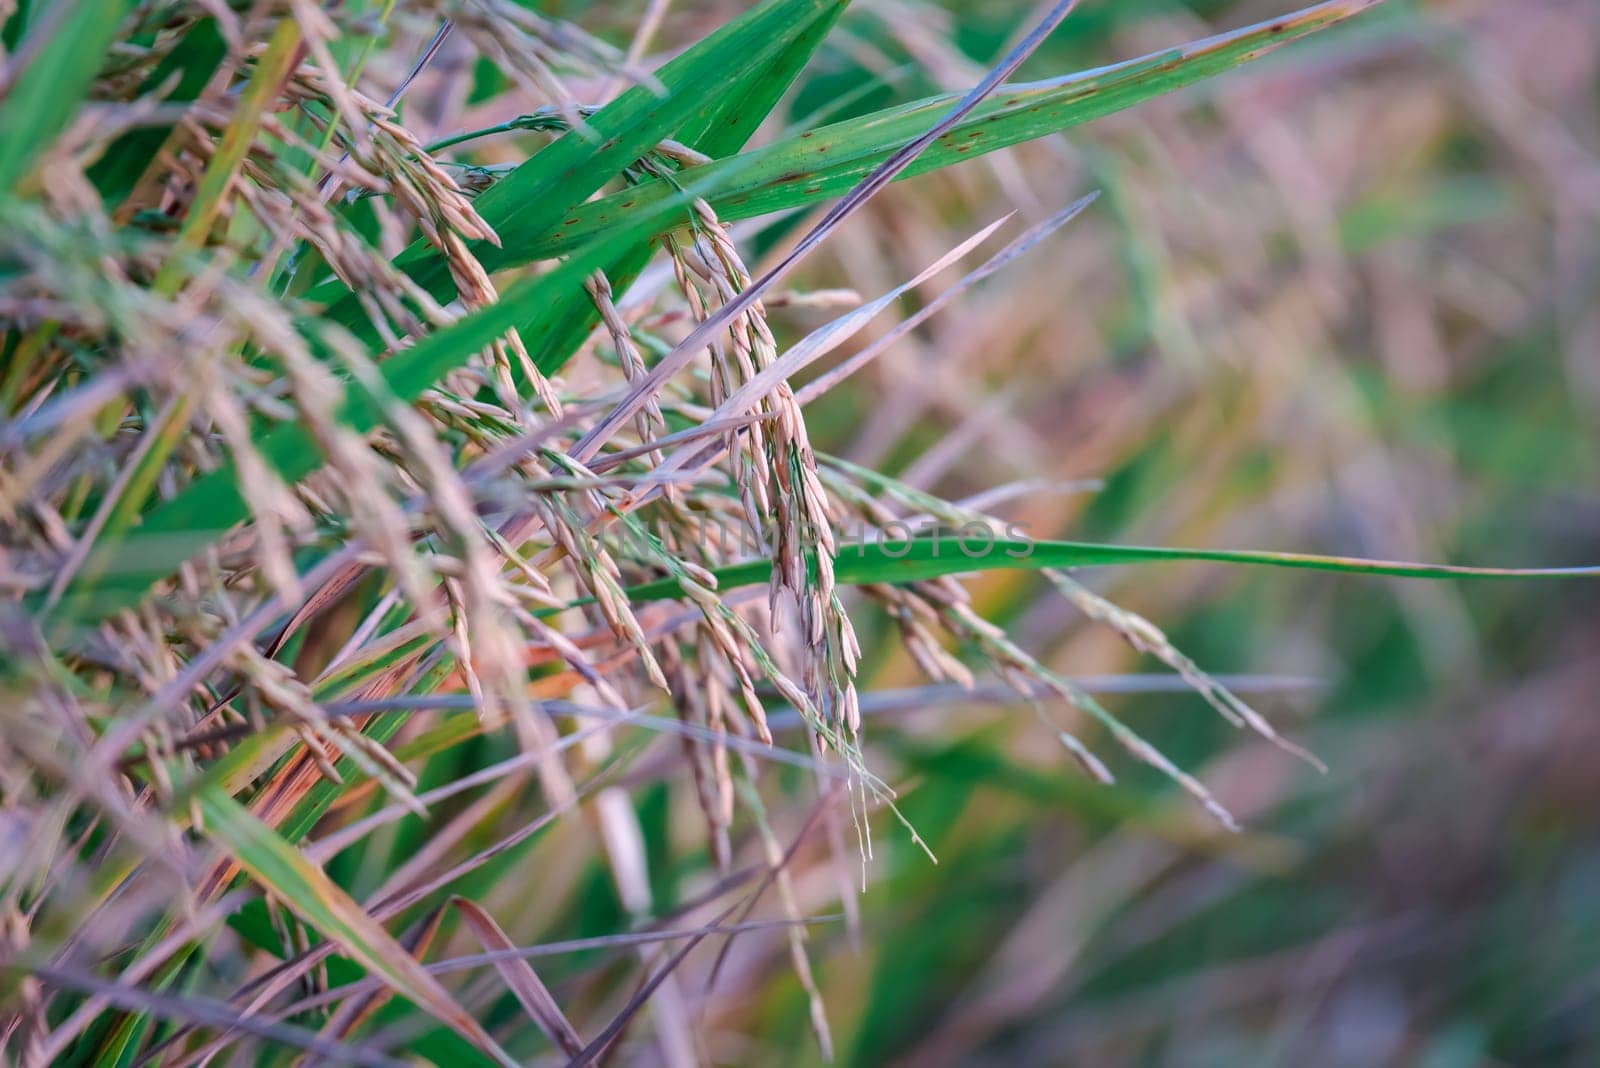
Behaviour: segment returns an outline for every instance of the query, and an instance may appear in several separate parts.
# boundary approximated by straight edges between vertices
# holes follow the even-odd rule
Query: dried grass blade
[[[514,955],[517,948],[494,919],[476,903],[461,897],[452,897],[450,901],[485,950],[509,955],[495,957],[492,963],[530,1017],[551,1042],[569,1056],[578,1057],[584,1048],[583,1041],[562,1011],[549,990],[525,958]]]
[[[314,865],[257,818],[220,790],[208,787],[196,799],[203,816],[207,835],[217,841],[251,876],[291,907],[303,920],[339,946],[356,961],[386,979],[399,992],[421,1006],[499,1062],[512,1068],[517,1063],[501,1050],[479,1023],[374,919]]]
[[[331,1041],[296,1026],[259,1020],[240,1014],[232,1006],[201,998],[163,994],[107,980],[71,969],[51,965],[32,968],[31,974],[51,985],[93,994],[108,1003],[124,1009],[201,1025],[226,1027],[332,1059],[336,1062],[380,1068],[408,1068],[409,1063],[356,1044]]]

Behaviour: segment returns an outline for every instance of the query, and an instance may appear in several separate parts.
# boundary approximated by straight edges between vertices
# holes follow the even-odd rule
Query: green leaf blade
[[[28,172],[37,155],[66,127],[91,85],[130,5],[129,0],[78,0],[37,16],[18,52],[26,50],[34,35],[48,35],[17,76],[0,109],[0,191],[10,192]]]
[[[834,559],[835,581],[844,584],[904,583],[982,571],[1014,571],[1153,563],[1202,562],[1348,573],[1411,579],[1508,579],[1600,577],[1600,566],[1519,569],[1428,564],[1285,552],[1172,548],[1057,541],[950,537],[922,537],[892,542],[863,542],[843,547]],[[754,560],[713,570],[721,591],[764,583],[770,578],[771,561]],[[636,602],[670,599],[678,595],[678,585],[671,579],[629,588],[629,599]]]
[[[207,832],[253,878],[295,911],[304,921],[337,944],[359,964],[383,978],[398,991],[505,1064],[513,1065],[478,1023],[402,945],[312,863],[221,789],[209,786],[196,796]]]
[[[1344,20],[1374,5],[1379,0],[1332,0],[1299,13],[1115,65],[1042,81],[1004,86],[906,168],[898,180],[1081,125],[1236,68],[1284,44]],[[842,195],[894,151],[923,132],[959,99],[959,94],[946,94],[824,127],[700,168],[712,191],[706,198],[724,220],[758,217]],[[497,266],[510,266],[524,257],[554,257],[670,193],[670,186],[659,180],[579,206],[562,228],[544,235],[521,231],[513,224],[502,232],[508,250]]]

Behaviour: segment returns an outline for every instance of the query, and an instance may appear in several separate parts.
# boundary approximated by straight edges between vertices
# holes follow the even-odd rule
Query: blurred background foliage
[[[1074,132],[894,186],[807,267],[811,284],[884,291],[981,223],[1012,209],[1034,219],[1092,187],[1103,199],[1050,245],[944,313],[810,413],[817,445],[954,498],[1020,479],[1104,480],[1098,492],[1034,492],[1001,508],[1033,535],[1537,565],[1600,557],[1600,6],[1580,0],[1398,2],[1242,71]],[[1160,624],[1207,669],[1308,677],[1316,686],[1260,700],[1275,722],[1331,764],[1325,778],[1230,730],[1188,693],[1108,698],[1116,712],[1201,776],[1248,825],[1243,837],[1221,836],[1159,776],[1119,765],[1119,786],[1089,787],[1027,710],[938,702],[880,717],[868,729],[873,766],[911,785],[904,810],[941,859],[935,867],[896,829],[881,832],[862,908],[862,943],[827,927],[815,933],[818,976],[847,1063],[1592,1064],[1600,1053],[1600,792],[1596,599],[1588,585],[1428,585],[1188,566],[1092,574],[1091,583]],[[828,40],[788,106],[791,120],[852,114],[972,82],[1029,19],[1028,3],[863,2]],[[729,1063],[812,1063],[804,997],[775,948],[756,933],[737,943],[710,1012],[714,1052]],[[1275,14],[1271,2],[1086,2],[1023,70],[1047,73],[1110,62]],[[1081,675],[1154,668],[1027,576],[976,579],[980,607],[1056,670]],[[690,890],[671,876],[700,845],[692,798],[678,784],[640,796],[642,819],[662,831],[659,906]],[[871,658],[862,690],[916,685],[908,658],[863,623]],[[687,41],[723,14],[698,3],[670,11],[662,39]],[[607,883],[598,873],[578,882],[579,926],[605,928]],[[820,867],[797,881],[803,909],[828,911],[838,882]],[[570,6],[564,13],[598,31],[632,10]],[[752,235],[758,247],[780,247],[791,219]],[[803,814],[810,784],[793,775],[791,807]]]

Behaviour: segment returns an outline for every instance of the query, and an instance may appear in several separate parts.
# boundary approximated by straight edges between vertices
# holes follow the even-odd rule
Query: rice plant
[[[830,1018],[807,947],[820,917],[802,907],[794,859],[815,853],[853,930],[856,892],[886,841],[937,852],[872,754],[874,692],[859,691],[863,613],[883,617],[930,687],[999,688],[1033,710],[1093,781],[1149,765],[1228,831],[1240,823],[1202,779],[978,611],[960,578],[979,571],[1038,572],[1093,623],[1169,668],[1224,720],[1319,768],[1321,762],[1144,618],[1097,593],[1077,570],[1134,564],[1153,576],[1193,560],[1417,579],[1584,577],[1597,568],[1494,569],[1220,548],[1153,547],[1028,537],[979,500],[952,501],[813,445],[806,410],[949,304],[994,283],[1099,205],[1091,188],[1069,190],[1031,223],[991,218],[879,293],[801,285],[796,267],[850,226],[887,184],[1053,135],[1217,76],[1360,13],[1376,0],[1337,0],[1142,57],[1027,81],[1017,71],[1077,5],[1044,8],[971,88],[856,114],[783,118],[809,67],[853,17],[838,1],[766,0],[654,61],[665,4],[652,3],[623,34],[501,0],[338,4],[63,0],[8,5],[0,83],[0,503],[3,513],[3,1046],[16,1064],[359,1063],[710,1062],[705,1004],[745,932],[772,932],[801,993],[818,1054],[832,1056]],[[691,797],[699,845],[683,855],[644,797]]]

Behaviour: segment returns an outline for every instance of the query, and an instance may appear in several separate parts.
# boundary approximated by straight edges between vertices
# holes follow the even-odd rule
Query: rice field
[[[1595,631],[1600,544],[1600,9],[1585,1],[1131,0],[542,4],[511,0],[13,0],[0,11],[0,1063],[21,1065],[1030,1064],[1586,1065],[1600,1052]]]

